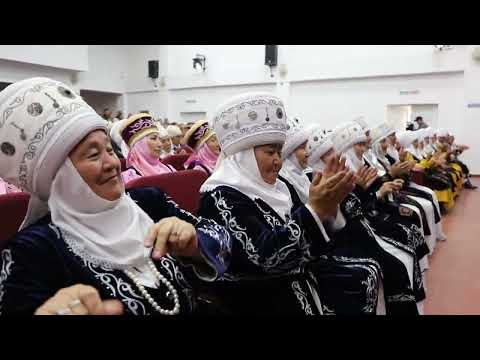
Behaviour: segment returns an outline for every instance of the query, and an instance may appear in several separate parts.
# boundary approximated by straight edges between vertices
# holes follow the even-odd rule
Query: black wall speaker
[[[278,45],[266,45],[265,48],[265,65],[270,66],[277,66],[278,50]]]
[[[157,79],[159,76],[159,61],[157,60],[152,60],[148,61],[148,76],[153,79]]]

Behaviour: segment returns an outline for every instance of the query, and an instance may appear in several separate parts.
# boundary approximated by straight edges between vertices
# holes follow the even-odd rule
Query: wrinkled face
[[[302,168],[302,169],[306,169],[308,165],[308,153],[306,149],[307,143],[307,141],[304,142],[304,143],[297,148],[294,152],[294,154],[299,164]]]
[[[367,136],[367,140],[366,142],[367,148],[371,148],[372,140],[370,136],[370,130],[368,130],[365,132],[366,138]]]
[[[419,146],[419,142],[417,139],[413,141],[412,144],[415,149],[417,149]]]
[[[162,143],[158,133],[154,133],[147,136],[147,144],[151,155],[156,157],[159,158],[162,152]]]
[[[169,137],[162,137],[164,138],[160,138],[161,147],[165,153],[170,153],[172,148],[172,143]]]
[[[221,150],[220,145],[218,141],[218,139],[216,135],[212,135],[207,141],[207,145],[211,151],[215,153],[217,155],[219,155]]]
[[[388,135],[388,140],[389,138],[390,145],[395,146],[397,142],[396,136],[395,132],[394,134]]]
[[[92,132],[87,136],[70,152],[69,156],[74,166],[92,191],[100,197],[106,200],[113,201],[119,199],[124,192],[124,186],[121,177],[121,167],[120,162],[113,150],[110,139],[103,130],[97,130]]]
[[[386,152],[388,148],[389,144],[388,143],[387,138],[385,138],[380,141],[381,150],[384,152]]]
[[[367,142],[362,142],[355,144],[353,147],[355,154],[359,159],[361,159],[363,155],[367,150]]]
[[[327,164],[328,161],[333,158],[337,155],[335,150],[333,149],[335,148],[332,148],[329,150],[323,155],[320,158],[324,164]]]
[[[178,136],[173,136],[171,139],[173,144],[175,145],[179,145],[183,137],[182,135],[176,135]]]
[[[280,170],[282,166],[282,162],[281,153],[283,144],[269,144],[255,147],[254,150],[256,160],[259,171],[264,181],[269,184],[273,185],[275,184]]]

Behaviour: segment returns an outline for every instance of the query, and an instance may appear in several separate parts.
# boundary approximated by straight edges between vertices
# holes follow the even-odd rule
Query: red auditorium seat
[[[127,190],[134,188],[151,186],[159,188],[173,198],[174,201],[182,208],[196,215],[198,209],[200,196],[199,191],[201,186],[209,176],[205,172],[198,170],[185,170],[185,171],[159,175],[142,177],[133,180],[126,185]]]
[[[120,159],[119,159],[121,163],[121,170],[122,172],[126,170],[127,170],[126,163],[126,159],[122,158]]]
[[[161,161],[165,164],[173,166],[177,171],[184,170],[184,165],[185,161],[189,158],[190,155],[186,154],[184,155],[171,155],[166,157]]]
[[[12,193],[0,195],[0,212],[1,216],[0,235],[0,250],[6,247],[8,240],[15,235],[25,216],[28,207],[28,203],[30,196],[28,193]]]
[[[411,180],[419,185],[425,186],[424,176],[423,172],[414,170],[413,169],[410,173]]]

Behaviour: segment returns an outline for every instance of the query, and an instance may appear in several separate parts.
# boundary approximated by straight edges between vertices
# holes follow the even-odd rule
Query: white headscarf
[[[221,157],[213,174],[205,181],[200,190],[201,193],[209,192],[220,186],[227,186],[235,189],[253,200],[260,199],[266,203],[284,220],[286,220],[286,215],[290,216],[291,210],[293,205],[289,191],[286,185],[278,179],[274,185],[269,184],[264,181],[259,170],[255,156],[253,147],[246,150],[240,151],[226,157]]]
[[[379,161],[373,150],[373,146],[372,144],[372,149],[369,149],[365,152],[363,156],[366,161],[367,161],[369,165],[377,169],[377,175],[381,177],[385,175],[386,171],[384,167]]]
[[[25,187],[31,194],[29,206],[23,227],[35,222],[50,210],[53,224],[61,230],[67,243],[71,245],[72,251],[95,262],[117,267],[123,267],[141,263],[148,251],[142,246],[145,235],[153,221],[128,197],[124,194],[116,201],[107,201],[96,195],[84,181],[68,157],[69,152],[92,132],[98,130],[107,132],[105,121],[79,96],[62,83],[50,79],[40,78],[32,78],[13,84],[0,93],[0,112],[3,116],[0,125],[0,144],[8,140],[15,151],[10,154],[0,153],[0,174]],[[19,176],[19,172],[25,174],[23,178]]]
[[[310,180],[299,163],[294,152],[303,144],[307,142],[310,133],[305,129],[301,125],[298,119],[292,119],[288,118],[287,121],[288,128],[286,141],[282,149],[282,157],[284,160],[283,165],[280,171],[280,175],[288,181],[295,189],[302,203],[307,203],[309,195]]]
[[[133,266],[141,266],[145,264],[150,251],[143,245],[144,239],[153,221],[130,197],[123,193],[121,197],[114,201],[105,200],[93,192],[80,175],[68,157],[57,173],[51,188],[51,194],[48,202],[51,212],[52,221],[62,232],[66,241],[77,255],[87,259],[97,265],[105,265],[115,268],[121,269]]]
[[[129,149],[127,145],[123,139],[120,133],[120,130],[123,126],[125,119],[123,119],[123,120],[115,122],[112,126],[110,130],[110,136],[111,138],[120,149],[122,154],[125,159],[128,157]]]
[[[386,157],[386,152],[383,151],[381,145],[381,141],[387,137],[382,137],[377,141],[372,144],[372,150],[376,157],[378,161],[388,169],[390,168],[390,163]]]
[[[352,147],[349,148],[343,153],[346,159],[346,166],[348,166],[351,171],[357,172],[361,167],[365,165],[363,158],[359,159],[355,153],[355,151],[352,144]]]
[[[291,154],[289,157],[284,160],[282,168],[280,171],[280,175],[286,179],[295,189],[302,203],[307,203],[309,197],[309,193],[310,181],[307,175],[305,175],[304,170],[300,165],[295,155]]]

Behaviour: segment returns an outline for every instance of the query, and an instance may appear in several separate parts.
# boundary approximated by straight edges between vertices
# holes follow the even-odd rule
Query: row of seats
[[[127,187],[127,190],[141,187],[157,187],[172,197],[175,202],[182,208],[196,215],[199,205],[200,196],[199,191],[201,186],[206,180],[208,176],[205,172],[197,170],[184,170],[184,171],[145,177],[141,177],[130,182]],[[2,215],[2,224],[0,228],[0,250],[5,247],[8,239],[15,235],[26,213],[28,205],[29,197],[29,193],[11,193],[0,195],[0,212]],[[414,171],[412,173],[412,180],[418,184],[423,185],[423,173]],[[171,164],[179,164],[181,160],[186,155],[173,155]]]
[[[139,178],[132,181],[128,184],[127,190],[130,189],[149,186],[159,188],[173,198],[174,201],[182,208],[196,215],[198,209],[200,196],[199,191],[202,184],[204,183],[208,176],[205,172],[197,170],[184,170],[186,171]],[[0,227],[0,250],[6,247],[8,240],[15,235],[25,216],[27,209],[30,195],[27,193],[12,193],[8,194],[0,195],[0,212],[2,215],[2,223]]]
[[[184,164],[189,157],[191,155],[187,154],[183,154],[185,155],[170,155],[161,160],[163,161],[162,162],[167,165],[171,165],[172,166],[178,171],[184,170]],[[124,171],[127,169],[126,164],[126,159],[120,159],[121,163],[121,170]]]

